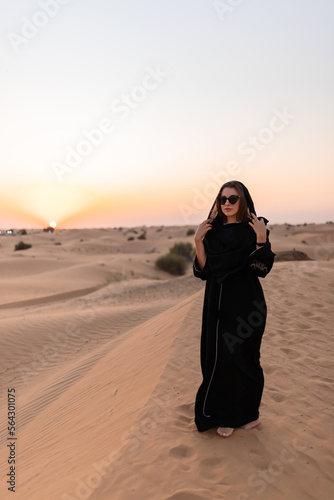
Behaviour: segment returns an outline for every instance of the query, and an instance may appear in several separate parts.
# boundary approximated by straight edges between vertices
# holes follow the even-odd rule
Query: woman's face
[[[221,208],[224,215],[228,217],[232,217],[236,216],[239,210],[240,202],[240,197],[237,202],[233,205],[227,200],[225,204],[221,204]],[[231,188],[227,187],[222,190],[221,196],[226,196],[224,197],[229,198],[231,196],[235,195],[239,196],[238,192],[235,188]]]

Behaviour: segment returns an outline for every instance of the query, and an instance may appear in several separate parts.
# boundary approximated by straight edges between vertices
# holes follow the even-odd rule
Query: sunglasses
[[[225,205],[227,200],[228,200],[231,205],[235,205],[238,201],[240,197],[241,196],[235,195],[231,195],[230,197],[222,196],[218,196],[217,198],[221,205]]]

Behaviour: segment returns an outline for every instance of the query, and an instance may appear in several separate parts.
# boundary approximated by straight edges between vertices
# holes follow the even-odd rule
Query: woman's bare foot
[[[256,420],[246,424],[245,425],[240,427],[240,429],[244,429],[248,430],[251,429],[260,424],[260,423],[259,419]]]
[[[222,436],[223,437],[228,437],[233,434],[234,428],[226,427],[218,427],[217,431],[218,435]]]

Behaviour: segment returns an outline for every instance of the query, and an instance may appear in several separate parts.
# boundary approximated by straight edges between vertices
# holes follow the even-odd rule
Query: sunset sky
[[[53,220],[60,227],[108,227],[142,225],[178,225],[199,223],[206,217],[221,184],[235,178],[246,184],[254,200],[258,215],[264,215],[272,223],[326,222],[333,219],[334,153],[333,149],[334,107],[333,99],[334,77],[334,3],[330,0],[221,0],[16,0],[3,0],[0,5],[1,35],[1,171],[0,228],[43,227]]]

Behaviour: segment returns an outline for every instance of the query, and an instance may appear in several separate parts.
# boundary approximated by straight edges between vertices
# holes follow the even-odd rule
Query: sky
[[[257,214],[265,216],[272,224],[333,221],[334,151],[332,145],[334,114],[333,91],[334,3],[329,0],[157,0],[3,0],[0,5],[1,37],[0,49],[1,113],[0,117],[1,161],[0,228],[40,228],[55,220],[59,228],[198,224],[206,218],[221,185],[228,180],[239,180],[247,186],[253,198]]]

